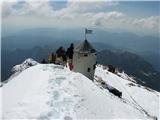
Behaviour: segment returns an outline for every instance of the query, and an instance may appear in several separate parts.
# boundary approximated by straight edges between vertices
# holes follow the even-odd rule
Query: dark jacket
[[[66,54],[69,59],[73,59],[73,55],[74,51],[73,53],[74,48],[72,44],[67,50]]]

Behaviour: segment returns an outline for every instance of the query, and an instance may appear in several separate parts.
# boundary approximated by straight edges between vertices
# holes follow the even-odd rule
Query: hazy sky
[[[20,0],[4,0],[2,3],[2,30],[9,31],[13,30],[14,31],[22,29],[31,28],[43,27],[74,28],[79,27],[98,28],[107,30],[111,29],[115,31],[123,30],[135,33],[149,35],[158,35],[159,31],[160,23],[160,1],[131,1],[133,2],[125,1],[107,1],[101,0],[97,1],[93,0],[88,0],[88,2],[81,1],[75,0],[62,1],[36,0],[28,0],[24,1]]]

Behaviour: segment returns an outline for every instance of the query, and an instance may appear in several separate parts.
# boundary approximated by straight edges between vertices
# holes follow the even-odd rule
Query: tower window
[[[88,68],[88,72],[90,72],[90,68]]]
[[[96,64],[93,65],[93,70],[97,69],[96,68]]]
[[[85,54],[83,55],[86,57],[89,55]]]

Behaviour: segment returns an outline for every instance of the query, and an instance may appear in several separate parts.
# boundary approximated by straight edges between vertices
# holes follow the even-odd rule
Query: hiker
[[[52,56],[51,63],[55,63],[56,59],[56,54],[55,56],[54,52],[50,55]]]
[[[55,63],[56,59],[56,55],[54,53],[50,53],[48,56],[48,62],[51,63]]]
[[[67,59],[66,54],[66,52],[64,48],[63,47],[61,53],[62,61],[63,61],[62,65],[66,66]]]
[[[61,45],[57,50],[56,52],[57,56],[57,57],[61,57],[62,55],[62,51],[63,47]]]
[[[118,98],[122,98],[122,92],[111,86],[105,83],[107,82],[103,81],[102,80],[101,84],[103,88],[108,89],[110,93],[115,94],[113,95],[120,97]]]
[[[61,45],[61,48],[60,46],[56,52],[57,56],[56,61],[56,63],[60,65],[61,64],[63,64],[64,66],[66,59],[66,54],[65,50]]]
[[[115,69],[112,65],[108,65],[108,71],[114,73],[115,73]]]
[[[73,68],[73,55],[74,51],[73,53],[74,47],[73,43],[72,42],[69,48],[68,48],[66,53],[67,57],[67,60],[69,65],[69,69],[72,70]]]
[[[58,48],[56,52],[56,64],[60,65],[60,64],[62,61],[61,52],[63,47],[62,46]]]
[[[50,53],[48,56],[48,62],[51,63],[52,59],[52,55]]]
[[[108,89],[109,91],[110,92],[116,96],[119,96],[117,97],[122,98],[122,92],[118,90],[117,89],[112,87],[113,88]]]
[[[46,64],[47,63],[44,58],[41,62],[42,64]]]
[[[66,54],[68,58],[72,60],[73,58],[73,54],[74,46],[72,42],[69,48],[68,47]]]

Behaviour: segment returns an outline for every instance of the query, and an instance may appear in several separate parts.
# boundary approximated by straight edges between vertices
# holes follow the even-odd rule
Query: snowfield
[[[126,80],[129,78],[124,74],[118,76],[105,70],[104,70],[102,66],[97,66],[95,75],[99,77],[103,80],[108,84],[116,88],[122,92],[122,98],[119,98],[110,93],[109,91],[101,87],[101,86],[97,81],[93,82],[81,74],[70,71],[62,66],[51,64],[38,64],[24,70],[19,74],[11,79],[7,84],[0,88],[0,91],[2,91],[2,107],[2,112],[1,119],[40,119],[44,120],[49,119],[62,119],[66,120],[79,119],[153,119],[154,117],[158,117],[159,109],[159,93],[155,91],[150,91],[146,89],[142,86],[139,86],[135,83],[130,80]],[[128,85],[130,83],[134,84],[135,86]]]

